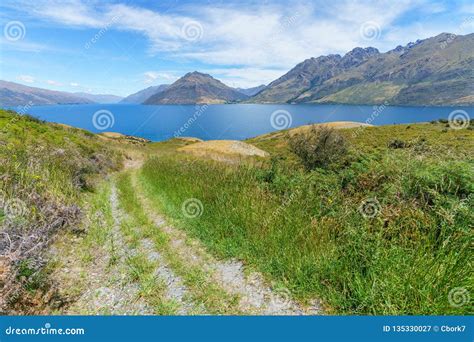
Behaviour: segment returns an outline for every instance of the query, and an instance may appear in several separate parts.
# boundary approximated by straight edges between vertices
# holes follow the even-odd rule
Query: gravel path
[[[73,305],[68,309],[68,314],[100,314],[123,315],[148,315],[153,314],[153,310],[138,295],[139,289],[138,285],[130,281],[127,270],[126,260],[129,255],[133,255],[134,251],[125,243],[120,229],[120,225],[123,215],[118,206],[117,191],[113,183],[111,191],[110,201],[114,224],[110,232],[109,246],[105,248],[108,253],[104,253],[96,258],[88,276],[89,282],[87,289]]]
[[[245,273],[243,263],[237,260],[223,261],[217,260],[207,252],[197,240],[189,238],[184,232],[167,224],[163,216],[157,214],[148,200],[139,189],[139,185],[135,177],[132,177],[132,183],[145,210],[158,228],[168,235],[174,252],[187,263],[202,269],[211,275],[213,282],[217,284],[230,294],[238,295],[240,299],[239,306],[242,311],[249,314],[274,315],[312,315],[321,314],[321,308],[319,303],[315,302],[308,306],[303,306],[292,299],[290,292],[286,289],[273,289],[265,283],[262,275],[256,272]]]
[[[200,307],[196,308],[194,304],[189,299],[188,291],[183,283],[182,279],[174,273],[172,269],[166,264],[161,254],[155,250],[153,241],[149,239],[143,239],[141,242],[142,249],[150,260],[158,265],[155,271],[156,276],[165,283],[166,287],[165,295],[166,299],[175,302],[178,306],[177,313],[178,315],[201,314],[205,314],[205,309]]]

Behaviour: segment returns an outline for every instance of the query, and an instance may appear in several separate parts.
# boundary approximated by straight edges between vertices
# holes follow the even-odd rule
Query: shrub
[[[297,155],[306,169],[308,170],[312,170],[316,168],[327,168],[332,165],[340,163],[344,160],[348,153],[348,145],[346,139],[332,128],[311,126],[308,131],[296,134],[289,137],[289,144],[291,151]]]
[[[397,139],[393,139],[388,143],[388,147],[394,149],[398,149],[407,147],[407,145],[403,140]]]

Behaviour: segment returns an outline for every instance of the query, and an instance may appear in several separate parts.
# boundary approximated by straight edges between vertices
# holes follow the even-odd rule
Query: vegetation
[[[455,306],[449,303],[449,292],[460,287],[472,292],[472,253],[469,248],[472,238],[474,177],[473,168],[474,135],[470,130],[450,130],[443,134],[443,124],[417,124],[408,129],[403,125],[340,130],[350,145],[350,163],[337,169],[304,168],[288,147],[286,132],[281,132],[248,141],[273,154],[272,162],[227,164],[167,153],[151,159],[143,166],[142,177],[157,205],[193,236],[199,238],[213,251],[223,257],[235,257],[260,270],[270,279],[282,283],[301,299],[322,298],[331,312],[356,314],[468,314],[469,305]],[[200,217],[183,216],[182,205],[189,198],[201,200],[203,210]],[[393,149],[388,147],[393,137],[409,143],[407,148]]]
[[[311,126],[309,130],[289,136],[289,145],[292,152],[297,155],[307,170],[313,170],[317,168],[326,168],[337,163],[341,163],[346,155],[347,153],[347,144],[345,138],[332,128],[324,127]]]
[[[0,262],[2,299],[8,298],[14,301],[20,298],[23,286],[27,289],[37,270],[44,264],[40,256],[42,252],[56,232],[66,227],[70,227],[80,219],[82,210],[78,205],[84,192],[93,191],[100,175],[120,167],[120,154],[108,147],[96,136],[86,131],[54,124],[47,124],[26,115],[19,115],[11,111],[0,110],[0,184],[1,188],[0,222],[1,226],[0,239]]]
[[[472,53],[474,45],[474,34],[469,34],[464,36],[442,33],[437,36],[396,47],[392,50],[382,53],[374,48],[356,48],[342,56],[335,54],[308,59],[298,64],[284,75],[270,83],[266,88],[247,101],[254,103],[318,103],[373,104],[388,103],[395,105],[468,105],[473,103],[472,90],[472,77],[469,71],[473,68]]]
[[[133,186],[130,173],[124,173],[119,178],[118,185],[120,192],[120,202],[125,211],[129,216],[128,231],[127,236],[132,237],[132,242],[138,245],[140,239],[151,239],[156,247],[163,255],[166,261],[178,275],[182,277],[183,282],[188,288],[194,301],[204,307],[212,314],[235,314],[239,312],[236,306],[236,298],[226,293],[210,279],[206,271],[196,267],[185,260],[176,253],[176,247],[171,244],[169,236],[157,228],[145,210],[137,194],[138,189]],[[157,314],[176,314],[176,303],[168,302],[163,300],[163,288],[157,289],[160,280],[153,276],[154,268],[150,266],[150,262],[142,256],[134,256],[131,260],[134,266],[135,273],[142,273],[137,277],[142,288],[146,289],[154,286],[155,290],[144,290],[144,297],[154,305]],[[134,229],[130,227],[141,227]]]
[[[219,161],[187,154],[178,149],[195,142],[191,139],[177,139],[146,145],[132,137],[97,135],[82,130],[44,122],[8,111],[0,111],[0,180],[1,190],[0,221],[2,226],[0,241],[1,299],[8,299],[8,303],[1,303],[6,312],[35,313],[32,298],[44,290],[45,277],[54,277],[67,286],[63,293],[69,303],[77,301],[80,313],[108,313],[109,306],[95,311],[95,301],[83,296],[91,282],[90,270],[94,268],[99,290],[104,286],[135,303],[145,301],[146,305],[133,307],[157,314],[176,314],[183,305],[167,295],[168,286],[156,273],[159,263],[165,264],[187,290],[182,300],[193,305],[190,313],[239,314],[248,311],[239,304],[241,298],[216,280],[213,257],[207,251],[225,260],[235,258],[241,260],[248,270],[259,270],[274,289],[288,289],[298,300],[322,299],[327,313],[348,314],[469,314],[470,306],[453,304],[453,291],[460,289],[468,294],[473,292],[472,261],[474,171],[474,132],[470,129],[453,129],[443,121],[421,124],[358,128],[337,130],[315,128],[280,131],[246,141],[270,153],[271,158],[248,157],[224,158]],[[121,155],[125,155],[129,169],[102,181],[107,173],[120,169]],[[43,253],[54,237],[57,251],[48,262]],[[167,228],[158,225],[155,211],[166,214]],[[49,308],[62,312],[61,303]],[[193,238],[199,239],[207,249],[202,248]],[[184,203],[193,203],[190,212]]]

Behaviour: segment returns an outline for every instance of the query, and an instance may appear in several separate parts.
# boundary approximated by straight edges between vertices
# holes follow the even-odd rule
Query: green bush
[[[404,148],[408,146],[407,145],[403,140],[397,139],[393,139],[388,143],[388,147],[394,149]]]
[[[295,134],[289,137],[289,144],[291,151],[297,155],[307,170],[313,170],[317,168],[327,168],[335,164],[341,163],[347,155],[348,151],[348,145],[346,139],[336,131],[334,129],[323,126],[321,127],[311,126],[309,130],[305,132]]]

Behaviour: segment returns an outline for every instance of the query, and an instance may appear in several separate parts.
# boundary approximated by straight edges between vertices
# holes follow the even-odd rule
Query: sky
[[[0,78],[31,86],[64,91],[114,94],[125,96],[152,85],[171,83],[188,72],[197,71],[208,73],[232,87],[252,87],[271,82],[305,59],[330,54],[344,54],[358,46],[363,47],[373,46],[384,52],[409,42],[431,37],[443,32],[465,34],[474,32],[474,6],[472,1],[403,0],[393,1],[380,0],[284,1],[209,0],[197,1],[163,0],[159,1],[31,0],[3,0],[0,4],[0,22],[3,33],[0,37]]]

